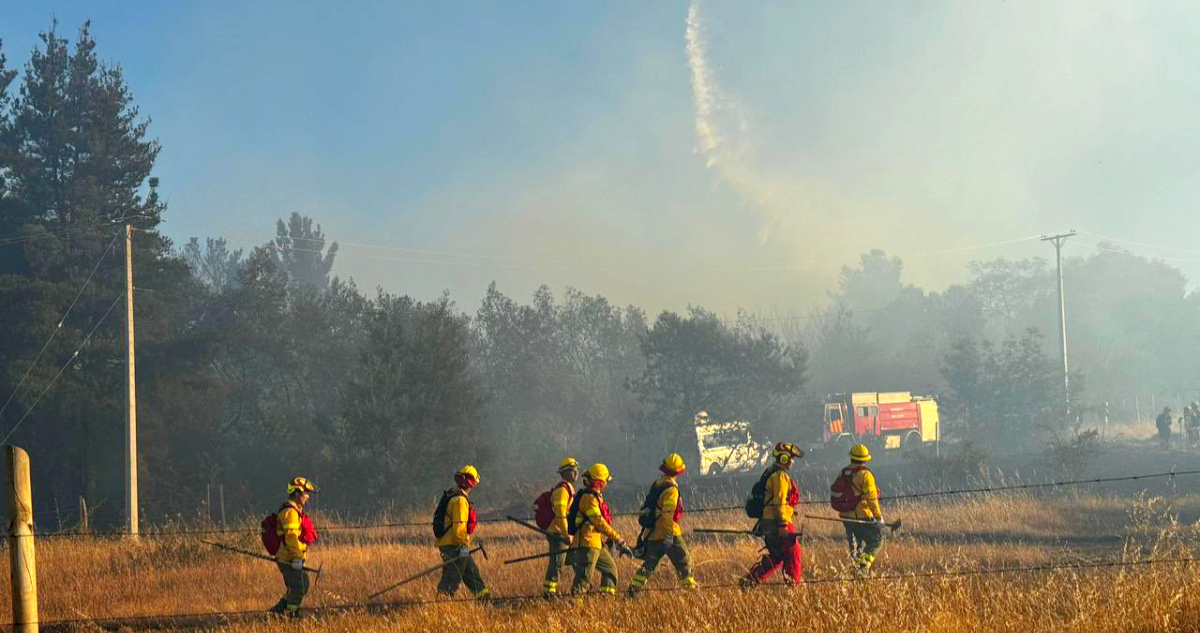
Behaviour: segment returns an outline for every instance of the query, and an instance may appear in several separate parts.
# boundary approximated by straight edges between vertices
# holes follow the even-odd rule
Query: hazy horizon
[[[1070,228],[1088,232],[1068,242],[1068,255],[1088,255],[1107,236],[1155,246],[1121,243],[1135,254],[1160,257],[1196,279],[1200,249],[1178,239],[1200,229],[1200,219],[1186,208],[1199,194],[1196,117],[1199,7],[1091,2],[897,5],[855,2],[834,6],[697,2],[564,8],[556,5],[419,7],[363,2],[355,12],[311,2],[292,3],[284,13],[268,2],[180,5],[56,2],[7,10],[4,49],[11,67],[22,68],[39,32],[56,16],[65,36],[90,17],[101,58],[121,63],[150,131],[164,146],[156,168],[169,209],[162,230],[180,246],[190,237],[223,236],[245,248],[271,239],[275,220],[294,211],[311,216],[340,247],[335,273],[359,283],[428,300],[447,290],[463,309],[472,311],[491,280],[512,297],[527,298],[538,285],[571,286],[652,312],[695,304],[719,312],[803,312],[826,302],[839,270],[873,247],[905,260],[905,281],[935,291],[964,278],[970,259],[1053,257],[1052,247],[1029,237]]]

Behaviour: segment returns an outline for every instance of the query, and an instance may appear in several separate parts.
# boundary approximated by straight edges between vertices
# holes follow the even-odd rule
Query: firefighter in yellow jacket
[[[287,501],[276,514],[276,533],[281,542],[275,557],[286,587],[286,594],[270,611],[279,615],[298,616],[302,602],[310,587],[310,581],[304,569],[309,545],[315,540],[315,531],[304,513],[305,506],[316,489],[306,477],[296,477],[290,481],[287,488],[288,496]]]
[[[790,443],[777,443],[772,452],[774,463],[765,472],[755,488],[762,490],[762,501],[761,517],[757,528],[764,539],[767,552],[742,580],[742,586],[754,586],[762,583],[781,567],[789,584],[802,583],[802,549],[794,522],[795,508],[800,502],[800,492],[796,482],[789,474],[791,466],[805,454],[800,448]]]
[[[873,473],[866,465],[872,458],[867,445],[857,444],[850,451],[850,465],[841,471],[840,478],[845,478],[844,486],[848,487],[854,505],[853,509],[838,512],[841,518],[868,522],[870,523],[844,523],[850,555],[856,566],[859,573],[864,574],[868,572],[882,549],[883,535],[883,516],[879,501],[879,491]]]
[[[470,552],[471,544],[477,521],[475,510],[469,500],[469,493],[479,482],[479,472],[471,465],[465,465],[454,474],[455,488],[445,491],[439,505],[441,512],[435,511],[435,528],[438,549],[443,562],[449,563],[442,567],[442,574],[438,586],[438,593],[452,596],[464,582],[476,599],[486,599],[491,595]]]
[[[641,545],[643,564],[632,580],[629,589],[630,597],[643,589],[664,555],[670,559],[678,574],[682,589],[693,590],[699,586],[692,575],[690,556],[682,537],[680,522],[683,512],[677,478],[687,469],[680,454],[672,453],[665,458],[659,468],[663,474],[652,486],[639,516],[639,522],[645,530],[649,530]]]
[[[579,479],[579,462],[574,458],[568,456],[561,461],[558,468],[558,473],[561,479],[550,492],[550,505],[553,517],[549,527],[545,530],[551,555],[548,559],[548,564],[543,586],[543,596],[549,599],[556,597],[559,579],[567,557],[565,550],[570,546],[571,537],[567,518],[574,495],[574,483]]]
[[[597,570],[601,576],[599,592],[614,595],[619,577],[616,563],[608,549],[608,545],[614,545],[622,554],[632,556],[632,551],[612,525],[612,514],[601,493],[612,479],[608,468],[603,463],[598,463],[587,469],[583,476],[584,487],[575,497],[568,515],[569,524],[575,529],[571,546],[578,549],[571,554],[575,577],[572,587],[573,594],[587,591],[591,585],[591,573]]]

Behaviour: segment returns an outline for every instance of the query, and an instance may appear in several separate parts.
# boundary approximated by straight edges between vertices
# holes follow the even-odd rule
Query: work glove
[[[298,571],[302,571],[304,567],[304,560],[300,558],[297,558],[292,560],[290,565],[294,570]]]
[[[457,558],[465,558],[470,556],[470,551],[468,547],[462,546],[457,549]]]
[[[675,543],[675,538],[673,535],[669,535],[661,541],[661,545],[664,550],[671,548]]]
[[[625,542],[621,541],[621,542],[616,543],[616,547],[619,553],[624,556],[629,557],[633,557],[634,552]]]

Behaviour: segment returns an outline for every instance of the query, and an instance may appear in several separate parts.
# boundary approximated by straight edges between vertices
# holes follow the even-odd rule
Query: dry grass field
[[[381,609],[316,609],[300,622],[271,620],[256,613],[191,621],[133,621],[122,625],[237,631],[514,631],[533,633],[600,631],[895,631],[1200,631],[1199,575],[1195,566],[1179,563],[973,575],[969,571],[1124,558],[1128,561],[1189,557],[1200,530],[1193,522],[1200,503],[1189,497],[1122,497],[1066,494],[1047,497],[1000,495],[892,504],[889,518],[903,517],[906,529],[889,540],[873,581],[843,582],[849,571],[840,525],[807,521],[804,560],[807,586],[791,589],[778,584],[745,591],[730,586],[757,557],[758,541],[744,537],[690,537],[699,580],[706,589],[698,593],[674,592],[675,576],[666,563],[650,584],[658,589],[635,600],[589,596],[579,603],[508,600],[491,605],[439,600],[434,595],[435,576],[412,583],[379,600],[393,602],[417,600],[434,602]],[[269,608],[283,591],[273,564],[215,550],[193,538],[142,538],[141,540],[43,538],[37,543],[42,620],[99,619],[166,613],[257,612]],[[327,607],[361,602],[367,595],[436,562],[436,553],[420,527],[331,532],[310,559],[326,569],[308,604]],[[543,551],[541,539],[514,525],[486,522],[478,531],[492,552],[482,571],[497,596],[534,596],[540,591],[541,562],[502,566],[502,559]],[[748,527],[738,512],[688,514],[684,527]],[[637,566],[626,558],[620,561],[623,589]],[[222,539],[258,551],[255,536]],[[97,624],[80,623],[58,628],[97,631]],[[621,518],[617,528],[632,533],[633,519]],[[948,572],[962,575],[895,576]],[[6,601],[2,620],[12,620]]]

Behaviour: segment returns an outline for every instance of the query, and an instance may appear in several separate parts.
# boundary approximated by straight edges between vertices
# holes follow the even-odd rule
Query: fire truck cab
[[[823,441],[828,445],[850,445],[860,442],[887,450],[917,450],[937,443],[940,438],[939,414],[936,399],[929,396],[914,396],[909,392],[859,392],[827,396],[824,407]]]

